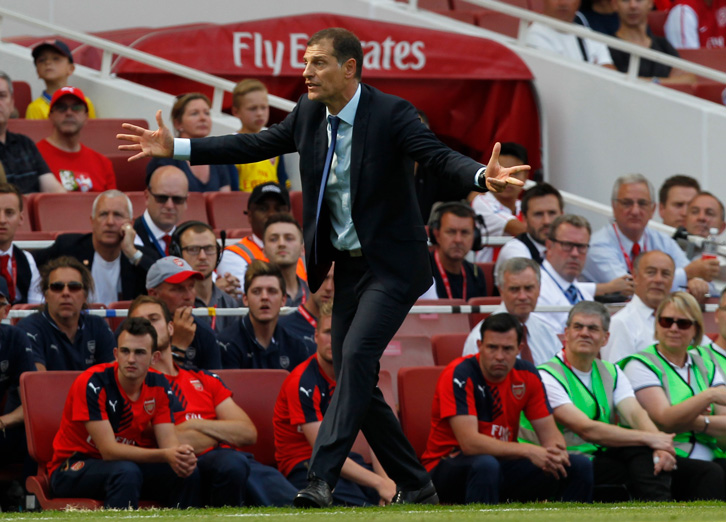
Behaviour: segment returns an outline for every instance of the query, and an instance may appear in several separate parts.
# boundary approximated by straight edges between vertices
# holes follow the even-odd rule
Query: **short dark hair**
[[[50,275],[56,270],[62,268],[69,268],[79,271],[84,292],[87,300],[89,295],[93,293],[95,287],[90,270],[74,257],[66,256],[60,256],[49,261],[39,269],[41,280],[41,290],[43,294],[49,289],[50,279]],[[84,302],[84,308],[88,306]]]
[[[506,155],[513,156],[517,158],[524,164],[528,164],[528,154],[526,148],[522,145],[515,142],[505,142],[501,144],[500,155]]]
[[[480,329],[481,338],[483,341],[485,332],[489,330],[499,333],[505,333],[514,329],[517,336],[517,346],[522,342],[523,330],[521,323],[516,317],[508,313],[498,313],[488,316],[483,322]]]
[[[268,227],[274,224],[279,223],[284,223],[293,224],[298,230],[300,234],[301,240],[303,237],[303,233],[302,229],[300,225],[294,217],[290,213],[286,212],[280,212],[270,216],[265,223],[263,231],[263,238]]]
[[[254,279],[258,277],[267,276],[273,276],[277,278],[280,284],[280,288],[283,295],[286,293],[286,287],[284,278],[281,271],[277,266],[270,263],[255,259],[249,265],[245,273],[244,280],[244,292],[246,294]]]
[[[522,215],[526,217],[531,199],[552,195],[556,197],[559,203],[560,211],[564,211],[564,204],[563,199],[559,191],[549,183],[543,182],[532,187],[524,192],[521,201],[521,209]]]
[[[197,99],[203,99],[211,109],[212,105],[210,99],[205,94],[197,92],[182,94],[177,97],[171,111],[171,120],[173,125],[176,126],[177,122],[181,121],[187,105],[190,102]]]
[[[14,194],[17,196],[19,204],[19,209],[22,213],[23,207],[23,197],[21,192],[19,188],[15,185],[11,183],[4,182],[0,182],[0,194]]]
[[[133,312],[139,307],[145,304],[152,304],[160,306],[164,317],[167,323],[171,322],[173,318],[166,303],[157,297],[146,295],[140,295],[134,299],[129,306],[128,311],[128,316],[131,317]]]
[[[123,322],[119,333],[119,337],[122,332],[126,332],[134,336],[143,336],[147,335],[151,336],[152,342],[152,353],[159,350],[157,333],[155,328],[148,319],[140,317],[129,317]]]
[[[659,203],[664,204],[667,202],[669,194],[671,188],[678,186],[693,188],[700,192],[700,183],[694,178],[684,174],[677,174],[670,177],[664,181],[659,190]]]
[[[333,48],[333,54],[340,65],[352,58],[356,60],[356,77],[359,81],[362,76],[363,54],[361,43],[357,36],[347,29],[336,27],[321,30],[314,34],[307,42],[308,47],[317,43],[323,40],[331,40]]]

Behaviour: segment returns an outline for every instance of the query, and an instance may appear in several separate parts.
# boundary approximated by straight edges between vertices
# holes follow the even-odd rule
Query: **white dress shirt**
[[[25,296],[27,304],[40,304],[43,300],[43,295],[40,288],[41,283],[41,279],[37,265],[34,258],[29,252],[19,249],[25,257],[29,266],[31,274],[31,280],[28,289],[28,295],[26,296],[20,295],[20,291],[16,284],[16,300],[24,298]],[[11,260],[13,258],[14,248],[15,248],[12,243],[8,251],[0,251],[0,255],[9,255]],[[8,270],[11,276],[13,276],[13,269],[12,262],[8,262]]]
[[[498,284],[496,279],[499,268],[503,263],[512,258],[523,258],[532,259],[531,253],[526,244],[517,238],[513,238],[503,245],[499,253],[494,269],[495,283]],[[546,248],[545,244],[540,243],[532,238],[532,236],[528,234],[528,236],[544,260]]]
[[[514,214],[510,209],[499,202],[491,192],[488,192],[478,195],[473,199],[471,205],[474,211],[483,217],[488,235],[494,237],[508,235],[503,231],[510,220],[516,219],[520,212],[521,205],[520,200],[516,201]],[[491,262],[493,259],[493,248],[489,247],[485,247],[476,253],[476,262]]]
[[[562,347],[562,343],[556,334],[549,325],[533,314],[530,314],[525,324],[527,328],[527,340],[532,356],[535,365],[541,364],[552,358]],[[470,332],[465,342],[462,356],[474,354],[478,353],[477,341],[481,339],[480,330],[483,321],[480,321]],[[507,312],[503,303],[492,313],[495,314]]]
[[[535,22],[529,26],[525,38],[525,42],[528,46],[543,50],[549,51],[573,60],[584,61],[582,51],[576,35],[560,32],[546,25]],[[586,38],[582,40],[586,53],[588,62],[597,65],[607,65],[613,63],[608,47],[606,45]]]
[[[572,283],[577,289],[580,300],[591,301],[594,297],[596,285],[593,283],[586,283],[577,281],[569,282],[563,279],[555,270],[547,259],[542,263],[540,296],[537,302],[537,307],[544,306],[567,306],[572,305],[564,293]],[[553,330],[555,334],[559,334],[564,333],[568,312],[535,312],[534,314],[547,323]]]

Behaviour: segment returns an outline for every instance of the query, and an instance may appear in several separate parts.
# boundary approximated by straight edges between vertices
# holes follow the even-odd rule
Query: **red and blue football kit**
[[[227,388],[219,377],[205,370],[189,370],[177,367],[178,372],[177,376],[165,375],[170,384],[174,398],[172,405],[172,410],[175,416],[176,424],[180,424],[190,419],[204,419],[213,420],[217,419],[216,407],[225,400],[232,396],[232,392]]]
[[[171,390],[165,377],[151,368],[146,377],[138,399],[132,402],[117,381],[118,364],[115,362],[96,365],[83,372],[75,381],[66,400],[59,430],[53,441],[54,456],[49,468],[49,474],[53,473],[62,463],[75,454],[82,454],[92,458],[101,459],[101,455],[85,427],[85,422],[92,421],[109,420],[117,442],[147,448],[153,448],[157,446],[153,430],[153,425],[174,422],[170,408]]]
[[[422,461],[427,470],[432,471],[443,457],[459,453],[460,448],[449,422],[449,418],[460,415],[469,415],[477,417],[479,433],[507,442],[516,441],[519,428],[520,413],[524,411],[527,419],[536,420],[552,414],[546,398],[546,394],[538,373],[533,365],[517,359],[514,367],[502,382],[492,383],[485,379],[479,364],[479,354],[457,359],[445,368],[438,381],[432,407],[432,423],[426,449],[422,457]]]

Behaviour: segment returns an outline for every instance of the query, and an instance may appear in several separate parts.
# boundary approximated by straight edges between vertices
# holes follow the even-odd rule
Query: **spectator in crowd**
[[[0,397],[4,398],[5,403],[0,418],[0,424],[3,434],[0,438],[0,466],[4,467],[9,464],[22,463],[28,455],[27,445],[24,426],[24,416],[19,394],[19,381],[21,373],[35,371],[30,340],[24,331],[7,324],[0,324],[0,361],[4,362],[0,366]],[[11,306],[7,284],[4,279],[0,278],[0,321],[4,320],[7,316]]]
[[[609,330],[609,337],[602,349],[600,354],[603,360],[615,363],[627,356],[637,353],[654,343],[655,323],[655,311],[660,303],[670,292],[675,270],[674,262],[668,254],[657,250],[653,250],[640,253],[634,260],[633,278],[635,291],[634,295],[624,308],[614,314]]]
[[[550,227],[555,218],[563,213],[564,203],[558,189],[547,183],[540,183],[525,191],[521,200],[521,213],[526,230],[505,244],[502,248],[497,259],[495,267],[496,274],[500,266],[509,259],[516,257],[530,258],[541,264],[544,259],[545,245],[546,240],[549,235]]]
[[[528,501],[555,497],[565,501],[589,502],[592,497],[592,465],[586,457],[567,453],[564,440],[556,425],[541,381],[534,366],[517,358],[523,334],[520,320],[506,313],[489,316],[482,325],[478,354],[455,360],[445,368],[438,381],[433,401],[431,429],[422,462],[431,475],[441,501],[447,503],[495,503],[507,501]],[[542,446],[516,442],[521,412],[530,420]]]
[[[429,225],[429,236],[434,247],[430,254],[430,259],[434,281],[433,288],[438,298],[450,298],[466,299],[487,295],[485,276],[481,268],[465,259],[475,245],[476,215],[472,208],[461,202],[447,202],[434,204]]]
[[[715,365],[724,380],[726,380],[726,289],[721,294],[719,301],[719,305],[715,312],[714,318],[718,331],[718,335],[714,342],[703,342],[699,345],[698,349],[703,358],[709,358]]]
[[[685,226],[688,233],[694,235],[700,236],[705,238],[709,236],[711,229],[715,229],[718,231],[716,235],[720,235],[726,227],[724,220],[724,205],[716,196],[709,192],[702,191],[693,198],[688,204],[686,220]]]
[[[279,317],[279,324],[294,337],[303,341],[308,349],[308,353],[313,354],[317,350],[317,345],[314,337],[319,317],[320,310],[323,305],[332,301],[334,296],[334,262],[325,279],[318,290],[310,295],[310,299],[298,306],[297,311]]]
[[[53,459],[49,465],[50,487],[54,497],[83,497],[104,500],[105,508],[137,509],[140,499],[161,501],[172,507],[184,508],[199,506],[200,476],[193,448],[188,444],[180,444],[174,429],[170,400],[173,396],[168,381],[159,372],[149,372],[150,364],[159,357],[156,331],[147,319],[133,317],[122,324],[118,347],[114,349],[115,362],[94,366],[80,375],[73,384],[66,401],[60,426],[53,443]]]
[[[237,83],[232,91],[233,95],[231,113],[240,120],[242,126],[238,132],[248,134],[255,134],[266,128],[269,118],[269,112],[268,92],[265,84],[256,79],[248,78]],[[232,181],[232,189],[251,193],[255,186],[268,182],[277,183],[289,190],[290,182],[286,173],[283,157],[279,156],[259,162],[235,165],[237,173]]]
[[[172,350],[180,366],[189,369],[218,369],[222,367],[220,352],[215,333],[205,322],[192,314],[196,294],[194,281],[203,279],[203,275],[198,271],[194,271],[186,261],[178,257],[168,256],[156,261],[147,273],[146,286],[148,294],[164,302],[172,315],[174,324],[174,331],[172,339]]]
[[[639,402],[662,431],[676,433],[675,442],[677,468],[672,474],[672,494],[675,501],[706,499],[726,500],[725,459],[720,458],[721,452],[719,440],[726,436],[726,387],[724,381],[709,358],[704,358],[695,350],[690,350],[703,336],[703,320],[700,307],[694,297],[684,292],[675,292],[662,301],[656,312],[656,337],[657,343],[634,355],[628,357],[619,363],[631,383]]]
[[[678,51],[665,38],[654,35],[650,32],[648,25],[648,14],[653,8],[653,0],[613,0],[612,4],[615,9],[620,22],[620,26],[614,36],[625,41],[673,56],[679,57]],[[663,84],[678,83],[692,83],[696,81],[696,76],[664,64],[641,58],[638,73],[639,77]],[[612,59],[616,69],[624,73],[628,71],[630,54],[614,48],[609,48]]]
[[[154,250],[156,260],[169,255],[169,246],[171,242],[171,237],[177,224],[181,222],[187,209],[188,183],[185,175],[179,168],[172,166],[162,166],[146,176],[147,187],[144,192],[146,199],[146,211],[134,221],[133,227],[137,234],[135,244],[148,247]]]
[[[246,269],[253,260],[269,261],[263,251],[263,242],[264,228],[267,221],[273,214],[290,212],[290,201],[288,192],[277,183],[267,182],[256,186],[252,191],[248,201],[247,213],[252,230],[252,234],[244,238],[235,244],[226,247],[217,272],[223,274],[229,273],[240,281],[244,281]],[[304,263],[302,259],[297,264],[297,274],[300,279],[307,280]]]
[[[520,205],[519,196],[523,189],[523,186],[509,185],[502,192],[486,192],[475,196],[471,202],[472,208],[483,218],[486,231],[489,236],[516,236],[526,231],[526,227],[518,218],[520,214]],[[527,164],[528,157],[526,149],[520,144],[509,142],[501,144],[500,165],[508,167]],[[476,252],[476,262],[491,262],[495,260],[495,252],[498,253],[498,248],[486,247]],[[528,175],[528,171],[520,171],[514,175],[518,180],[525,181]]]
[[[222,349],[222,363],[224,368],[263,368],[292,370],[306,359],[309,354],[302,340],[293,336],[277,323],[283,302],[285,293],[285,279],[277,266],[256,259],[250,265],[245,275],[245,289],[242,302],[250,309],[246,316],[238,318],[234,324],[219,334],[219,342]]]
[[[276,459],[282,472],[297,488],[302,489],[307,485],[307,464],[312,454],[313,445],[323,418],[335,389],[335,375],[332,358],[331,327],[332,303],[328,302],[321,309],[315,331],[316,351],[306,360],[295,368],[286,379],[282,386],[275,405],[273,420],[275,437]],[[374,463],[373,467],[367,464],[362,455],[351,451],[343,466],[340,478],[333,492],[333,502],[340,505],[359,506],[374,504],[388,505],[396,492],[396,485],[384,472],[371,452]]]
[[[612,363],[598,359],[599,350],[607,340],[610,314],[601,303],[584,301],[575,305],[569,313],[565,333],[567,349],[561,351],[548,362],[538,367],[555,420],[565,438],[569,452],[587,455],[593,460],[594,484],[625,484],[632,500],[671,501],[671,472],[676,467],[673,434],[661,433],[636,399],[632,387],[620,368]],[[630,428],[620,427],[619,422]]]
[[[519,320],[523,329],[522,342],[520,346],[519,357],[535,364],[540,364],[547,361],[561,348],[562,344],[557,335],[548,324],[532,312],[537,304],[540,293],[541,277],[540,267],[534,260],[526,258],[512,258],[499,266],[497,279],[499,291],[502,299],[500,306],[493,313],[508,313]],[[481,339],[481,331],[482,319],[472,330],[468,336],[464,345],[463,356],[472,355],[479,352],[478,343]]]
[[[99,194],[94,200],[91,217],[92,232],[85,234],[68,233],[59,235],[52,246],[34,253],[38,265],[42,265],[59,256],[70,256],[76,258],[91,271],[96,289],[89,295],[90,302],[107,304],[121,300],[130,300],[145,291],[145,280],[147,272],[153,262],[153,252],[143,247],[138,248],[134,243],[136,234],[131,224],[133,213],[131,201],[123,192],[114,189]]]
[[[268,258],[270,263],[279,268],[285,280],[286,296],[284,306],[296,307],[310,299],[310,291],[305,280],[297,274],[297,268],[302,258],[302,251],[304,246],[302,229],[292,215],[288,213],[280,213],[270,217],[265,224],[263,232],[263,253]]]
[[[41,267],[41,287],[46,302],[39,312],[28,316],[19,321],[17,326],[26,333],[31,345],[33,361],[39,371],[71,370],[76,371],[85,370],[96,364],[113,361],[113,349],[116,345],[115,339],[105,319],[82,312],[87,308],[88,296],[94,292],[94,283],[90,271],[74,257],[62,256],[50,261]]]
[[[49,117],[50,105],[53,96],[60,89],[69,85],[68,81],[75,68],[72,54],[66,43],[57,39],[44,41],[33,48],[32,55],[38,76],[46,84],[41,96],[27,106],[25,118],[30,119],[45,119]],[[96,118],[94,106],[90,100],[84,96],[84,100],[86,104],[90,118]]]
[[[6,181],[15,184],[23,194],[37,192],[65,192],[62,186],[54,176],[35,145],[31,139],[24,135],[13,133],[7,130],[8,122],[15,108],[12,81],[6,73],[0,71],[0,162],[4,171]]]
[[[665,180],[659,190],[659,214],[664,224],[677,228],[685,226],[688,202],[700,191],[700,186],[697,180],[689,176],[681,174],[677,174]]]
[[[0,182],[0,278],[5,281],[9,292],[7,297],[11,305],[25,303],[36,304],[42,302],[42,295],[40,289],[40,275],[34,258],[30,253],[19,248],[13,244],[17,230],[23,223],[23,198],[18,188],[13,184]]]
[[[677,0],[669,12],[664,27],[665,35],[668,40],[676,49],[721,48],[726,47],[726,18],[724,14],[726,3],[722,0]]]
[[[198,457],[197,463],[201,476],[202,504],[210,506],[275,505],[290,504],[296,491],[275,469],[257,463],[251,455],[241,452],[237,448],[256,443],[257,431],[251,419],[233,400],[231,392],[217,375],[206,371],[181,368],[174,362],[171,349],[171,337],[173,330],[171,315],[163,302],[151,296],[139,296],[129,307],[129,317],[143,317],[149,320],[157,332],[160,357],[152,363],[152,367],[165,375],[171,386],[174,398],[171,407],[174,417],[177,436],[180,442],[191,445]]]
[[[534,21],[528,28],[525,39],[527,45],[540,49],[552,52],[572,60],[588,62],[597,65],[613,68],[611,56],[606,45],[586,38],[585,39],[578,37],[573,34],[560,32],[546,25]],[[580,0],[544,0],[543,7],[543,14],[567,23],[572,23],[580,5]]]
[[[172,165],[182,170],[187,178],[189,191],[194,192],[231,191],[230,182],[237,174],[233,165],[191,165],[189,161],[179,160],[168,158],[154,158],[147,165],[147,176],[151,174],[159,167],[165,165]],[[172,124],[178,138],[201,138],[210,134],[212,128],[211,109],[211,103],[206,95],[199,93],[190,93],[178,96],[171,110]]]
[[[614,36],[621,23],[614,5],[610,0],[583,0],[576,14],[575,23],[578,23],[595,31],[609,35]]]
[[[660,232],[647,228],[648,221],[652,218],[655,206],[653,185],[641,174],[630,174],[618,178],[615,182],[612,194],[612,205],[615,222],[605,226],[594,235],[584,271],[584,275],[587,280],[598,282],[607,281],[633,272],[633,261],[641,251],[660,250],[666,253],[674,260],[676,268],[672,289],[685,287],[700,300],[709,291],[707,282],[718,276],[719,264],[717,259],[701,259],[690,262],[675,240]]]
[[[213,281],[213,275],[222,253],[222,248],[218,243],[213,229],[208,224],[198,221],[187,221],[175,229],[170,247],[171,255],[182,258],[190,265],[193,270],[202,274],[203,278],[195,281],[195,294],[194,307],[211,308],[236,308],[241,305],[238,301],[215,285]],[[209,325],[215,332],[219,333],[234,322],[236,318],[232,316],[215,315],[206,317],[202,317],[198,319]]]
[[[590,245],[591,228],[589,222],[581,216],[566,214],[555,219],[550,228],[550,234],[546,242],[546,258],[542,265],[543,272],[540,295],[536,306],[560,306],[573,305],[580,301],[593,300],[594,296],[613,294],[632,295],[634,288],[632,277],[628,274],[616,277],[607,283],[594,284],[580,281],[581,276]],[[537,315],[549,325],[558,334],[563,333],[568,315],[564,312],[538,312]]]
[[[116,178],[111,161],[105,156],[86,146],[81,143],[81,132],[88,118],[88,106],[83,92],[75,87],[67,86],[57,90],[51,99],[49,118],[54,128],[51,135],[37,143],[38,149],[54,175],[67,191],[100,192],[116,188]]]

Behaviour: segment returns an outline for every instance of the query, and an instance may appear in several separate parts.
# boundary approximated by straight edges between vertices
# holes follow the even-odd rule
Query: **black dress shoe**
[[[310,480],[307,487],[299,491],[293,501],[294,507],[309,508],[318,508],[329,507],[332,503],[332,496],[330,486],[322,479],[315,477]]]
[[[439,499],[435,488],[432,482],[430,481],[423,487],[416,490],[398,490],[392,500],[392,504],[439,504]]]

